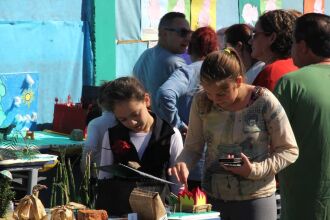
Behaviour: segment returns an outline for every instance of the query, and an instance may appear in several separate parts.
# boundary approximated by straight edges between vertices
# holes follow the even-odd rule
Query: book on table
[[[130,197],[135,188],[138,188],[142,190],[153,192],[157,192],[164,203],[165,197],[169,189],[169,185],[177,184],[163,179],[159,178],[131,167],[127,166],[123,164],[112,164],[110,165],[102,166],[98,167],[98,169],[111,174],[115,177],[114,178],[106,179],[98,179],[98,188],[99,192],[98,197],[96,201],[96,209],[102,209],[107,210],[111,215],[118,216],[124,215],[133,211],[129,200]],[[142,200],[144,205],[147,205],[147,200]]]
[[[169,214],[168,216],[168,220],[220,220],[220,212],[212,211],[209,212],[193,213],[178,212]]]

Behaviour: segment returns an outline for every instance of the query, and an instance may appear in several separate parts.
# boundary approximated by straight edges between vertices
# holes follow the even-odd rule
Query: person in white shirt
[[[105,98],[103,93],[108,83],[104,83],[104,84],[100,86],[97,100],[98,104],[102,111],[102,115],[92,120],[88,123],[87,130],[87,136],[83,149],[81,163],[81,170],[83,174],[85,172],[86,164],[86,157],[89,152],[91,156],[91,165],[96,162],[96,166],[100,166],[101,157],[101,153],[102,141],[105,133],[109,127],[112,127],[117,124],[117,122],[112,112],[105,109],[103,105]]]

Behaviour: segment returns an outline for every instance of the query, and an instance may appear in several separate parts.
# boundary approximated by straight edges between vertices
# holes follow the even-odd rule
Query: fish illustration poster
[[[39,73],[2,73],[0,76],[0,127],[6,127],[12,124],[16,124],[15,130],[27,130],[37,123],[38,109],[38,95]]]
[[[240,0],[239,3],[239,12],[240,14],[239,19],[240,23],[245,23],[254,26],[257,21],[260,14],[260,0]]]
[[[185,14],[188,21],[190,22],[190,0],[142,0],[141,3],[141,39],[147,41],[158,40],[158,25],[160,20],[162,16],[166,14],[167,12],[172,11],[180,12]]]
[[[272,10],[281,9],[282,7],[282,0],[260,0],[260,10],[262,14],[263,12]]]

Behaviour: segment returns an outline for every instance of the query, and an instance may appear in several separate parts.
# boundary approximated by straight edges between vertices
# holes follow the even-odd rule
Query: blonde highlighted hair
[[[244,65],[242,61],[237,52],[232,48],[228,47],[220,51],[213,52],[207,55],[206,59],[204,60],[201,68],[200,77],[200,82],[203,84],[209,84],[213,83],[218,84],[222,81],[230,78],[235,79],[241,75],[244,80],[245,70]],[[211,110],[213,103],[212,101],[208,99],[206,93],[202,90],[197,97],[198,108],[201,115],[206,114]]]
[[[235,79],[239,76],[243,76],[244,79],[245,71],[244,65],[238,54],[234,48],[227,47],[220,51],[213,52],[209,54],[203,62],[201,69],[200,78],[201,83],[207,83],[220,81],[229,78]]]

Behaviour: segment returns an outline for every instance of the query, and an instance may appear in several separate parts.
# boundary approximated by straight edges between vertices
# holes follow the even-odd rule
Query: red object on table
[[[75,106],[69,106],[65,104],[55,104],[54,108],[53,129],[54,131],[67,134],[70,134],[73,129],[80,129],[84,131],[86,126],[86,114],[87,116],[86,110],[81,107],[81,105]]]

